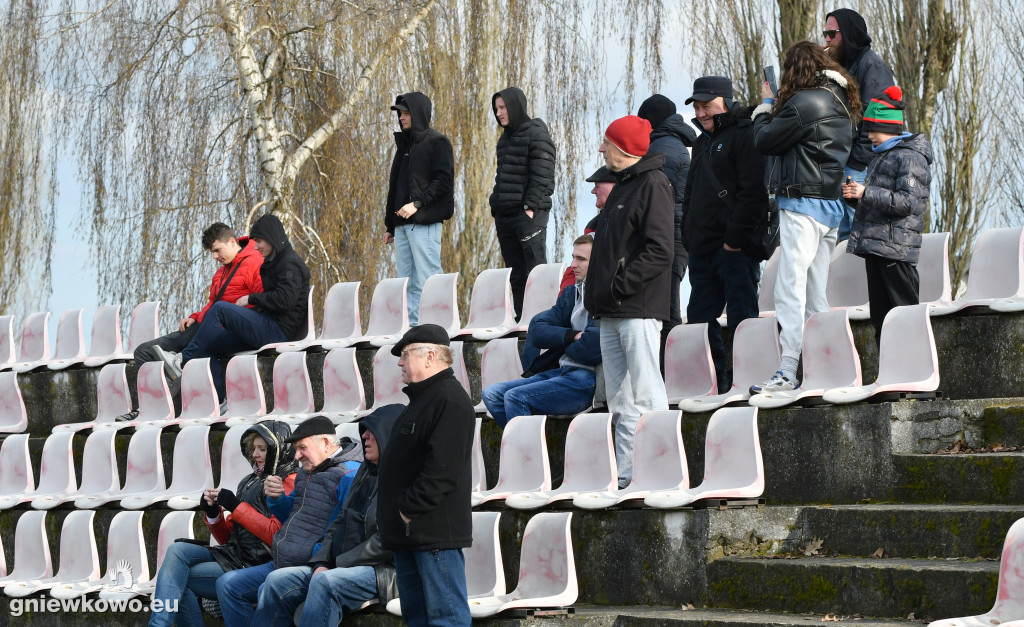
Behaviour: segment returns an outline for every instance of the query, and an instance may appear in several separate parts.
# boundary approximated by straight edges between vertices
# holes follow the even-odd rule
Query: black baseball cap
[[[405,98],[404,95],[398,95],[395,100],[395,104],[390,107],[391,110],[400,111],[408,111],[410,110]]]
[[[719,76],[706,76],[698,78],[694,81],[693,94],[685,100],[685,104],[690,104],[695,100],[704,102],[708,102],[718,97],[722,97],[729,101],[734,98],[732,82],[730,78]]]

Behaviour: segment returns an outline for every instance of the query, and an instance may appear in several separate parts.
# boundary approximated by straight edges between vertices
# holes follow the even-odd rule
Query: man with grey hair
[[[411,328],[391,350],[398,357],[406,393],[411,401],[395,423],[379,464],[377,522],[384,548],[394,552],[403,619],[411,627],[442,624],[468,626],[472,623],[469,611],[463,549],[472,544],[471,483],[471,452],[475,423],[474,404],[451,370],[452,357],[447,333],[438,325],[426,324]]]

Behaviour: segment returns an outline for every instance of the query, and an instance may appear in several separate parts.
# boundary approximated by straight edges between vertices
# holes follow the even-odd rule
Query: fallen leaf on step
[[[826,614],[821,620],[821,622],[837,622],[841,619],[837,616],[839,615],[833,616],[829,615],[831,614]]]
[[[908,620],[915,620],[915,613],[911,612],[907,617]]]
[[[871,556],[871,557],[876,558],[882,558],[884,555],[884,549],[880,546]]]
[[[804,556],[809,556],[816,555],[823,544],[822,540],[817,538],[813,538],[806,546],[804,552]]]

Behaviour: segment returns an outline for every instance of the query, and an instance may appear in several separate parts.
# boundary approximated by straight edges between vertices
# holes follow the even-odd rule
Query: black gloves
[[[227,510],[234,511],[240,502],[234,493],[228,489],[220,489],[217,501],[220,506]]]
[[[220,514],[220,506],[216,503],[211,504],[206,500],[205,492],[200,498],[200,507],[209,519],[216,519]]]

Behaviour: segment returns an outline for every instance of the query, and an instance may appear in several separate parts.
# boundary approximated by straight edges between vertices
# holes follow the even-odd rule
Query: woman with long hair
[[[263,487],[267,477],[273,475],[283,478],[286,492],[294,485],[296,469],[294,446],[284,441],[292,434],[288,425],[279,421],[267,420],[250,427],[242,436],[240,444],[243,454],[252,461],[253,472],[240,481],[236,491],[207,489],[204,493],[201,503],[205,521],[219,545],[215,546],[179,540],[169,547],[160,569],[153,598],[163,600],[164,608],[178,600],[177,612],[153,612],[149,625],[204,625],[198,598],[216,599],[215,580],[228,571],[267,563],[272,560],[269,549],[274,534],[282,524],[269,512]]]
[[[796,377],[802,345],[803,326],[809,316],[829,309],[825,292],[830,259],[837,240],[837,230],[845,212],[841,198],[845,165],[850,155],[861,110],[858,88],[851,76],[818,45],[808,40],[795,44],[786,52],[778,95],[772,94],[766,82],[761,89],[764,102],[753,111],[755,150],[767,156],[765,179],[770,202],[777,202],[780,213],[780,258],[775,290],[776,313],[781,329],[782,359],[779,370],[763,384],[750,387],[751,394],[790,391],[799,386]]]

